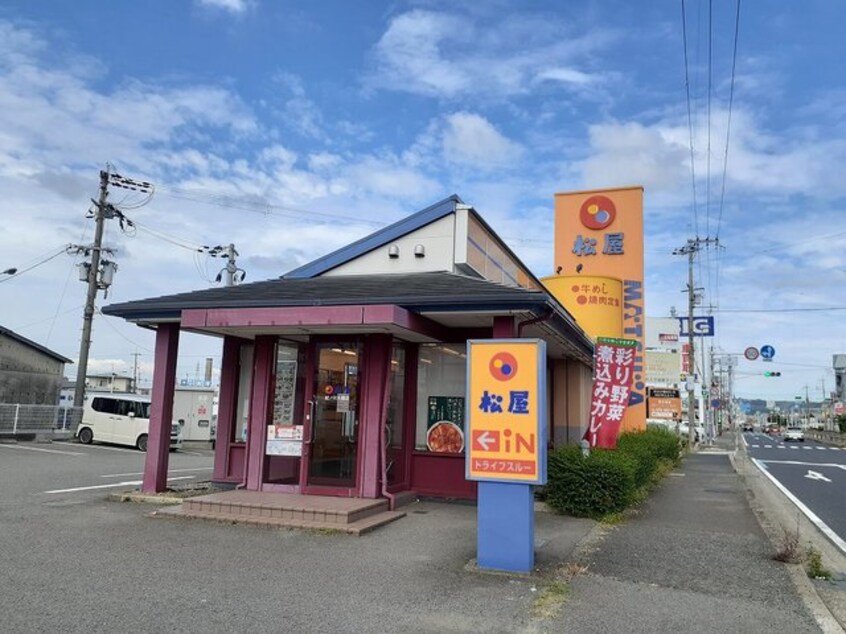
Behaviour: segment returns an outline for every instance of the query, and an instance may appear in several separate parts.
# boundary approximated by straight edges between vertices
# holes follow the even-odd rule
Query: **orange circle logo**
[[[604,229],[614,222],[616,215],[616,208],[613,202],[608,197],[601,195],[594,195],[585,200],[580,209],[580,221],[586,228],[596,230]]]
[[[515,357],[511,354],[507,352],[499,352],[493,356],[490,362],[489,367],[492,376],[499,381],[507,381],[512,379],[516,374],[518,369],[518,365]]]

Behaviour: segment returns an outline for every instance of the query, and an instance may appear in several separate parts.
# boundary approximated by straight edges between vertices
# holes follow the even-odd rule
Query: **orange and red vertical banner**
[[[637,345],[637,340],[599,337],[596,342],[594,360],[594,379],[591,400],[589,424],[584,436],[591,447],[608,448],[615,448],[621,425],[629,403],[631,388],[634,376],[634,364]]]

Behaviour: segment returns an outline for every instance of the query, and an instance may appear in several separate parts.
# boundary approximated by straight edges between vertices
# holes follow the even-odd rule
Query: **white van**
[[[82,419],[76,431],[76,436],[81,443],[89,444],[93,441],[105,442],[133,446],[142,451],[147,450],[151,401],[146,397],[134,394],[102,393],[94,393],[88,395],[85,400]],[[180,424],[174,423],[171,428],[170,449],[179,449],[182,445],[182,432]]]

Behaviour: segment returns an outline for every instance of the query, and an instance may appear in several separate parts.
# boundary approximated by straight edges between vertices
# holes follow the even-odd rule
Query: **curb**
[[[120,502],[151,503],[161,505],[174,505],[181,504],[185,498],[173,496],[152,495],[134,491],[126,491],[124,492],[112,493],[108,496],[111,501]]]
[[[748,504],[773,548],[778,549],[778,541],[782,536],[779,532],[788,522],[788,515],[794,511],[798,514],[796,523],[798,532],[801,524],[803,536],[825,555],[827,560],[838,562],[838,567],[842,568],[842,557],[833,551],[834,547],[815,525],[797,509],[790,502],[781,491],[752,465],[746,453],[738,448],[729,454],[729,459],[735,472],[744,484]],[[820,595],[801,564],[785,564],[788,573],[799,596],[813,618],[825,634],[841,634],[845,633],[842,623],[846,618],[844,613],[839,620]]]

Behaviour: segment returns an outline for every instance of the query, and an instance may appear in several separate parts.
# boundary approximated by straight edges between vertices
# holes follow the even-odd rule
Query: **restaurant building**
[[[477,485],[464,477],[464,440],[467,339],[527,337],[546,340],[548,356],[548,437],[554,445],[577,442],[584,432],[591,386],[592,340],[473,208],[454,195],[276,279],[110,305],[103,312],[157,330],[152,415],[143,489],[152,492],[166,488],[169,431],[179,338],[181,331],[222,338],[223,349],[213,481],[248,490],[361,498],[390,498],[408,491],[427,496],[473,499]]]

